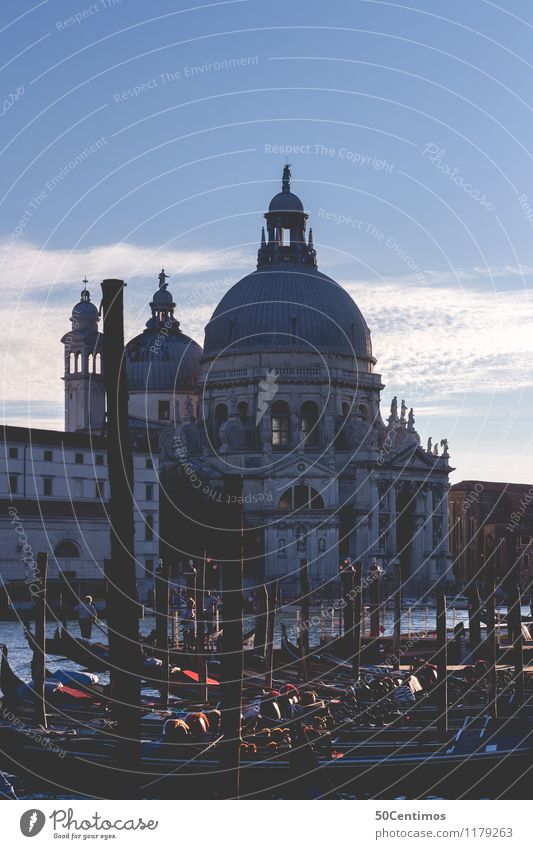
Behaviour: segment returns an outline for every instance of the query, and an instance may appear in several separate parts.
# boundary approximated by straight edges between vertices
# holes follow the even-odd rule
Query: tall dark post
[[[305,659],[309,654],[309,635],[310,613],[309,614],[310,600],[309,573],[307,559],[300,560],[300,568],[299,572],[300,580],[300,591],[301,633],[302,649]]]
[[[240,765],[243,653],[243,580],[242,547],[242,476],[224,475],[224,509],[220,511],[221,525],[220,539],[223,558],[218,559],[222,567],[223,602],[222,607],[223,630],[222,643],[221,674],[222,727],[224,739],[221,749],[222,766],[225,772],[220,777],[224,795],[230,798],[238,798],[240,787]]]
[[[359,679],[361,652],[361,630],[362,608],[362,566],[361,561],[356,561],[351,567],[352,576],[350,581],[351,585],[351,616],[353,624],[353,630],[350,639],[350,645],[349,654],[352,660],[352,667],[353,675],[355,680]]]
[[[475,578],[470,578],[469,583],[465,590],[468,601],[469,629],[469,646],[471,655],[475,660],[481,652],[481,608],[482,606],[478,586]]]
[[[265,667],[265,685],[267,689],[272,689],[273,683],[274,638],[275,624],[275,620],[278,602],[278,581],[273,581],[270,585],[268,591],[268,612],[266,638]]]
[[[168,564],[161,560],[155,574],[155,597],[156,643],[159,656],[163,663],[161,674],[160,688],[161,702],[164,707],[168,706],[169,688],[169,646],[168,627],[170,607],[169,602],[169,587],[170,569]]]
[[[106,576],[108,583],[108,627],[111,662],[111,693],[113,714],[117,721],[117,756],[121,767],[134,774],[139,761],[140,751],[140,671],[139,614],[135,570],[133,500],[133,467],[128,424],[128,401],[124,359],[123,296],[124,281],[115,279],[103,280],[104,383],[106,392],[108,468],[110,490],[109,513],[111,533],[111,560],[107,561]]]
[[[354,570],[350,560],[345,560],[341,565],[340,575],[341,583],[341,590],[343,617],[343,633],[345,646],[349,649],[352,643],[354,622],[353,617],[354,572]]]
[[[486,587],[485,596],[486,598],[487,632],[486,640],[487,646],[488,675],[487,680],[488,690],[487,694],[488,698],[488,705],[491,716],[497,718],[497,674],[496,665],[497,661],[496,652],[495,592],[495,576],[494,551],[492,551],[486,561],[485,571],[486,581]]]
[[[33,676],[36,696],[35,707],[36,721],[45,728],[47,727],[45,688],[45,669],[46,647],[45,637],[46,627],[46,597],[47,575],[48,555],[44,552],[37,552],[37,573],[32,580],[32,584],[39,587],[34,593],[35,631],[33,663]]]
[[[255,628],[254,637],[254,649],[255,653],[264,656],[265,655],[266,635],[268,612],[268,594],[266,585],[260,585],[255,588],[254,593]]]
[[[188,595],[194,599],[196,598],[197,570],[193,560],[191,558],[188,563],[187,567],[184,572],[184,576],[186,580],[186,590]]]
[[[399,559],[393,562],[394,574],[394,617],[393,640],[393,665],[394,669],[400,669],[401,637],[401,608],[402,600],[401,593],[402,589],[401,570],[401,565]]]
[[[446,597],[443,593],[439,592],[437,596],[437,655],[436,659],[437,671],[437,682],[435,690],[437,713],[437,727],[442,737],[446,736],[448,732],[447,667],[447,634],[446,611]]]
[[[197,623],[196,652],[197,668],[199,688],[199,693],[198,700],[202,703],[206,703],[208,698],[207,675],[207,658],[205,648],[205,616],[204,612],[205,600],[206,554],[200,561],[196,579],[196,587],[195,600]]]
[[[380,574],[377,569],[371,568],[369,572],[370,584],[369,590],[370,598],[370,638],[378,638],[380,634]]]
[[[512,562],[510,570],[509,583],[509,598],[508,619],[512,634],[515,696],[517,706],[523,705],[524,699],[523,645],[521,610],[521,592],[519,579],[518,562],[514,551],[511,552]]]

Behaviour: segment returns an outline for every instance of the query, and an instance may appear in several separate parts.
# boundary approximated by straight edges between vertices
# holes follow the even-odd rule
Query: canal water
[[[0,621],[0,643],[5,643],[8,647],[10,664],[16,673],[25,680],[29,680],[30,676],[31,652],[25,639],[23,625],[18,621]],[[329,639],[339,634],[339,610],[327,605],[323,607],[311,605],[309,613],[310,645],[319,643],[322,632]],[[411,633],[419,635],[434,631],[436,624],[436,612],[434,608],[421,605],[416,605],[402,610],[402,635]],[[281,636],[281,625],[285,626],[290,640],[296,643],[297,633],[298,605],[289,604],[282,607],[276,617],[274,644],[277,648],[280,644]],[[393,631],[393,609],[382,609],[380,619],[382,636],[391,636]],[[77,668],[76,664],[69,660],[48,656],[47,667],[52,671],[59,669],[69,670]],[[447,624],[450,631],[458,622],[468,623],[468,614],[466,610],[448,610]],[[140,621],[140,634],[147,636],[155,627],[155,616],[146,614]],[[107,629],[105,619],[93,628],[92,640],[107,642]],[[80,636],[78,621],[69,621],[68,627],[73,636]],[[369,628],[369,612],[366,607],[363,619],[363,635],[367,635]],[[254,616],[246,616],[244,622],[244,631],[250,631],[254,624]],[[57,626],[56,622],[48,622],[46,635],[52,637]],[[103,672],[98,674],[102,683],[108,683],[107,673]],[[529,608],[522,607],[523,616],[529,615]],[[501,612],[502,619],[505,611],[502,607]]]

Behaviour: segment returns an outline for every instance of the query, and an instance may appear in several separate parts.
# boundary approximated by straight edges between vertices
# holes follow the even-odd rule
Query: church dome
[[[205,330],[204,354],[214,354],[227,349],[229,352],[268,348],[301,348],[339,353],[366,358],[372,357],[370,333],[362,313],[347,292],[337,283],[311,266],[283,263],[262,268],[243,278],[226,293],[215,310]]]
[[[304,209],[303,204],[299,197],[289,191],[282,191],[273,197],[269,205],[269,212],[279,212],[290,211],[303,212]]]
[[[361,312],[348,293],[332,279],[318,271],[312,233],[306,236],[306,214],[299,198],[290,191],[290,166],[286,165],[283,172],[282,191],[272,199],[266,217],[268,238],[263,229],[256,271],[243,278],[226,293],[215,310],[205,330],[204,355],[237,351],[265,349],[305,349],[317,352],[330,352],[372,359],[370,332]]]
[[[73,315],[76,317],[88,320],[98,320],[98,308],[90,300],[90,295],[89,291],[85,289],[81,294],[81,299],[79,303],[77,303],[73,309]]]
[[[163,269],[159,277],[160,287],[153,297],[151,304],[152,314],[143,332],[127,343],[125,350],[126,375],[129,392],[164,391],[189,391],[195,389],[200,373],[200,359],[203,350],[197,343],[181,331],[179,323],[174,317],[175,304],[171,293],[167,289],[166,276]]]

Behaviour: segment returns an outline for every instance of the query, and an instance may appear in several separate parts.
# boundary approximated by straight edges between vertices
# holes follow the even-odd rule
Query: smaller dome
[[[80,301],[73,307],[73,314],[76,318],[97,319],[98,315],[98,309],[90,300],[90,293],[85,287],[81,294]]]
[[[174,308],[173,296],[166,288],[162,288],[155,292],[152,300],[152,304],[157,307],[161,308],[162,307]]]
[[[303,204],[299,197],[289,191],[282,191],[273,197],[269,205],[269,212],[303,212],[304,210]]]
[[[166,335],[162,335],[160,331],[147,329],[141,334],[129,341],[125,347],[125,357],[127,384],[129,392],[136,392],[194,390],[200,375],[200,359],[203,350],[195,341],[179,331],[174,330]]]
[[[195,341],[181,332],[179,321],[173,317],[175,305],[171,292],[167,290],[167,276],[163,269],[158,276],[159,286],[150,303],[152,315],[146,324],[146,330],[127,343],[125,347],[126,376],[129,392],[193,390],[199,378],[202,349]]]

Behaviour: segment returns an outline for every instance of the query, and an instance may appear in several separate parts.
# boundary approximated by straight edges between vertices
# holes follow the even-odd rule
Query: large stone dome
[[[281,348],[285,349],[304,348],[321,352],[334,352],[366,358],[372,356],[370,333],[362,314],[348,293],[335,281],[308,265],[283,263],[262,268],[243,278],[227,292],[215,310],[205,330],[204,356],[227,351]]]

